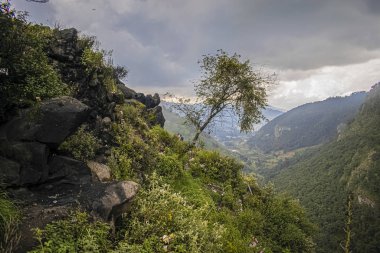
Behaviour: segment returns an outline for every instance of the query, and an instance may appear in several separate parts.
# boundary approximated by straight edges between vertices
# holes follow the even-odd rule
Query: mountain
[[[299,200],[306,208],[314,222],[318,223],[320,231],[317,237],[317,252],[342,252],[340,245],[344,242],[347,217],[347,200],[351,195],[352,213],[352,225],[351,252],[380,252],[380,132],[380,84],[376,84],[368,94],[365,101],[354,118],[342,132],[330,143],[309,149],[280,164],[265,175],[269,180],[273,181],[278,191],[287,191]]]
[[[252,135],[252,133],[241,133],[239,125],[238,116],[231,108],[227,108],[221,112],[220,115],[215,118],[215,123],[210,126],[206,129],[209,135],[219,142],[227,146],[230,142],[244,140],[250,138]],[[271,106],[267,106],[262,112],[265,119],[260,123],[255,125],[254,128],[255,132],[259,129],[269,121],[282,114],[284,111]],[[177,114],[177,115],[182,116],[181,113],[177,112],[173,107],[174,103],[170,102],[162,102],[161,105],[167,112],[170,111]],[[172,130],[176,130],[171,126],[171,120],[167,121],[167,126],[172,128]],[[197,106],[196,104],[193,106]]]
[[[329,98],[323,101],[305,104],[295,108],[277,117],[261,128],[250,140],[251,146],[258,148],[266,152],[282,150],[289,151],[304,147],[308,147],[327,142],[336,136],[354,116],[363,102],[366,96],[366,92],[358,92],[346,97],[337,97]]]
[[[163,107],[162,111],[165,119],[165,124],[164,128],[169,132],[173,134],[179,134],[187,141],[191,140],[195,134],[195,128],[191,126],[185,124],[185,120],[176,113],[170,110],[166,103],[162,103]],[[205,148],[210,149],[222,151],[226,152],[227,151],[223,144],[214,139],[212,136],[207,133],[201,133],[200,140],[203,144]]]
[[[216,152],[193,146],[162,128],[165,122],[158,94],[146,95],[134,91],[125,86],[120,80],[128,72],[121,67],[113,65],[108,53],[98,49],[98,44],[93,37],[80,36],[75,28],[55,29],[27,22],[24,14],[19,17],[0,10],[0,68],[7,68],[8,75],[0,75],[0,252],[79,252],[116,252],[220,252],[241,253],[268,252],[313,252],[314,244],[312,238],[315,229],[298,202],[286,196],[276,195],[270,187],[261,187],[254,177],[241,174],[243,166],[236,160]]]

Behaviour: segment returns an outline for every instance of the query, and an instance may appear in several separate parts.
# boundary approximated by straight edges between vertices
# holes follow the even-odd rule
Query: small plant
[[[90,160],[94,158],[99,147],[100,146],[99,141],[91,132],[85,130],[85,127],[82,126],[71,136],[67,139],[60,145],[59,150],[68,152],[75,158],[79,160],[84,161]]]
[[[43,230],[39,229],[35,229],[35,237],[40,244],[33,250],[29,253],[62,252],[101,252],[108,252],[112,245],[109,236],[110,227],[106,223],[98,221],[91,222],[88,213],[78,211],[73,213],[66,219],[48,224]]]
[[[125,236],[120,242],[117,248],[116,252],[214,252],[222,252],[222,238],[225,232],[223,226],[208,221],[205,216],[212,206],[204,206],[196,208],[189,204],[181,194],[176,193],[167,185],[163,183],[162,179],[153,174],[150,178],[148,187],[140,192],[138,197],[132,207],[131,212],[127,215],[123,221],[125,230],[122,231]]]
[[[0,252],[9,253],[14,252],[18,244],[20,238],[19,233],[19,229],[18,231],[21,215],[19,211],[16,207],[7,197],[0,189]]]

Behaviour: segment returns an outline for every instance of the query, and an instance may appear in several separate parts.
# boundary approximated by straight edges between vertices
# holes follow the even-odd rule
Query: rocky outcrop
[[[130,181],[124,181],[107,186],[102,197],[98,200],[93,203],[92,209],[104,220],[110,221],[115,219],[125,212],[125,211],[128,206],[129,201],[135,196],[139,189],[139,185],[137,183]]]
[[[66,217],[73,211],[78,210],[85,211],[91,214],[94,219],[101,219],[108,222],[113,226],[116,219],[123,213],[137,193],[139,189],[139,185],[131,181],[111,182],[103,183],[96,180],[91,180],[91,171],[79,161],[75,161],[69,158],[61,157],[57,157],[56,162],[60,161],[65,164],[55,169],[62,169],[68,173],[71,177],[63,177],[59,180],[48,182],[29,188],[14,188],[9,190],[9,195],[14,199],[20,203],[20,207],[23,212],[23,221],[21,225],[21,238],[19,247],[17,252],[26,252],[35,246],[37,242],[34,238],[32,228],[43,228],[48,223],[62,219]],[[76,174],[77,180],[73,180],[74,170],[76,168],[82,171]],[[75,167],[76,163],[80,167]]]
[[[89,161],[88,160],[87,165],[91,172],[94,179],[103,182],[112,180],[111,179],[111,170],[107,165],[103,164],[93,161]]]
[[[6,176],[2,181],[3,184],[11,186],[36,184],[43,182],[47,179],[48,175],[48,168],[47,163],[49,152],[49,150],[46,145],[36,142],[27,142],[3,141],[0,145],[0,155],[4,158],[13,162],[12,165],[13,168],[17,167],[18,177],[17,175],[17,180],[14,180],[15,171],[10,171],[9,168],[10,164],[8,161],[7,165],[9,169],[2,169],[7,170],[5,174],[9,176]],[[7,181],[12,178],[13,180]],[[10,175],[14,175],[11,178]]]
[[[54,31],[54,38],[48,50],[49,60],[59,72],[63,82],[75,89],[75,98],[66,96],[55,98],[38,103],[32,108],[19,110],[17,115],[12,112],[12,118],[7,118],[7,122],[1,122],[0,129],[0,186],[5,186],[9,192],[9,196],[19,203],[24,216],[21,226],[21,236],[19,252],[25,252],[31,249],[35,243],[31,228],[41,228],[50,222],[64,218],[73,210],[80,210],[89,212],[96,219],[101,219],[112,223],[123,213],[139,190],[139,185],[131,181],[112,181],[110,168],[105,164],[112,144],[112,137],[109,130],[113,122],[118,119],[116,109],[118,105],[138,101],[145,105],[146,112],[155,115],[149,123],[153,125],[158,124],[163,126],[165,121],[160,104],[159,94],[145,95],[128,88],[120,81],[115,82],[119,92],[111,92],[105,84],[105,75],[104,70],[96,68],[89,73],[82,63],[82,59],[85,43],[79,41],[77,30],[72,28]],[[93,131],[99,142],[100,147],[93,161],[84,162],[72,158],[58,149],[59,145],[76,131],[83,124]]]
[[[0,128],[0,135],[4,139],[11,141],[35,141],[46,144],[51,148],[55,148],[76,130],[78,126],[85,122],[89,113],[89,107],[73,97],[59,97],[43,102],[35,108],[29,109],[21,113],[21,116],[16,117]]]

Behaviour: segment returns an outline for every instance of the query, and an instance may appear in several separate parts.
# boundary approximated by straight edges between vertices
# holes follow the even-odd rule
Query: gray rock
[[[125,99],[131,99],[135,97],[136,93],[135,91],[125,86],[124,83],[120,82],[116,82],[118,83],[116,84],[118,88],[123,94]]]
[[[17,161],[17,163],[21,165],[19,172],[19,185],[28,185],[35,184],[43,182],[47,179],[48,175],[47,158],[48,160],[49,151],[48,147],[44,144],[36,142],[11,142],[5,141],[0,144],[0,155],[10,160]]]
[[[153,95],[155,96],[149,95],[148,94],[145,98],[145,104],[148,109],[154,108],[155,107],[159,105],[160,103],[160,98],[158,94],[156,93]]]
[[[87,118],[90,112],[89,107],[74,98],[65,96],[63,97],[55,98],[44,102],[36,109],[30,109],[21,113],[21,115],[11,120],[0,128],[0,138],[5,140],[14,141],[36,141],[47,144],[50,148],[56,148],[82,124]]]
[[[161,125],[159,126],[164,127],[165,121],[165,119],[162,111],[162,107],[160,106],[155,106],[157,107],[148,110],[149,112],[154,114],[155,116],[155,121],[150,123],[154,124],[152,125]]]
[[[71,61],[75,58],[76,51],[79,51],[77,47],[77,41],[78,33],[76,29],[74,28],[68,28],[70,29],[65,29],[57,31],[55,35],[55,41],[53,41],[50,45],[50,49],[49,56],[53,58],[62,61]]]
[[[108,181],[111,180],[111,170],[107,165],[103,164],[93,161],[88,161],[87,164],[93,176],[93,177],[102,182]]]
[[[112,122],[110,118],[108,117],[104,117],[102,120],[102,124],[106,126],[109,126]]]
[[[113,220],[118,217],[124,212],[125,212],[131,199],[136,195],[139,189],[139,185],[137,183],[130,181],[123,181],[118,183],[110,185],[106,188],[104,193],[102,197],[98,200],[94,201],[93,206],[93,210],[103,219],[109,221]]]
[[[76,182],[83,182],[81,183],[87,182],[91,180],[91,172],[83,161],[79,161],[68,157],[56,155],[51,158],[48,165],[49,167],[49,180],[55,180],[59,179],[64,178],[69,181]]]
[[[7,187],[8,186],[15,186],[19,185],[20,181],[20,164],[0,156],[0,183]]]
[[[38,122],[40,126],[35,134],[35,139],[40,142],[45,143],[51,147],[56,148],[82,124],[86,120],[89,113],[89,107],[82,103],[78,100],[74,98],[70,97],[58,97],[60,98],[55,98],[42,103],[40,110],[41,118]]]

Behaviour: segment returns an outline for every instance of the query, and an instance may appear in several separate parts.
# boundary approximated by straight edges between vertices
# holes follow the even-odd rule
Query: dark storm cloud
[[[143,1],[135,0],[51,0],[45,4],[38,4],[19,0],[14,2],[19,9],[27,9],[35,21],[53,24],[57,21],[64,26],[76,26],[85,33],[96,35],[105,48],[114,50],[115,62],[127,66],[130,71],[128,82],[132,87],[150,89],[161,92],[176,90],[189,94],[191,87],[190,80],[197,78],[199,71],[196,62],[203,54],[215,53],[217,49],[223,49],[232,53],[236,52],[258,64],[263,64],[268,68],[292,73],[279,78],[285,81],[296,81],[317,72],[327,66],[343,66],[363,63],[380,58],[380,0],[206,0],[181,1],[177,0],[147,0]],[[297,87],[297,94],[308,88],[305,82],[302,87]],[[306,78],[312,80],[311,75]]]

